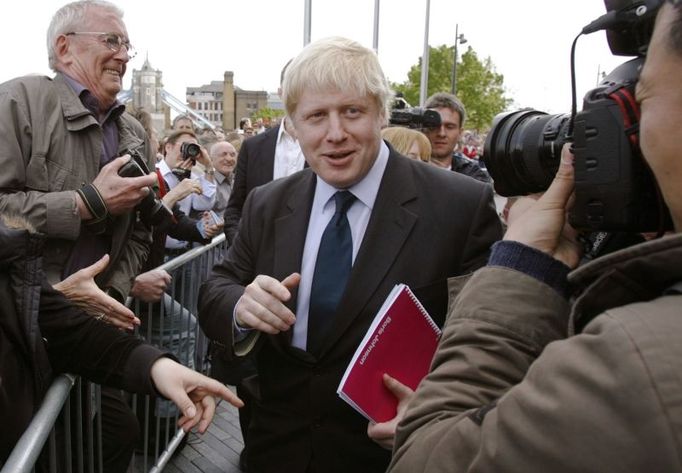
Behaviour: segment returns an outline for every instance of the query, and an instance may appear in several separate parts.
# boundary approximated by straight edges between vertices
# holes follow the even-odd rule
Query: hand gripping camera
[[[196,165],[197,158],[201,153],[201,149],[199,145],[195,143],[183,142],[181,145],[180,151],[182,160],[183,161],[190,159],[192,163],[192,166]],[[179,167],[175,167],[171,172],[181,181],[191,176],[191,169],[187,169]]]
[[[172,212],[156,197],[158,186],[155,186],[140,202],[135,209],[139,212],[140,219],[148,226],[157,225],[173,218]],[[147,165],[141,156],[137,151],[134,150],[125,152],[130,155],[130,160],[119,169],[118,174],[122,177],[135,177],[147,175],[150,172]]]
[[[575,203],[569,216],[570,225],[582,230],[628,232],[663,231],[672,228],[670,216],[651,172],[643,158],[639,144],[639,108],[634,96],[635,88],[651,36],[656,12],[664,0],[605,0],[607,13],[584,28],[580,34],[588,34],[606,28],[609,47],[614,55],[637,56],[618,67],[584,97],[582,111],[576,113],[575,96],[572,114],[551,115],[533,109],[501,114],[496,117],[485,143],[483,160],[494,181],[496,192],[504,196],[524,195],[546,190],[558,169],[562,145],[572,142],[575,159]]]

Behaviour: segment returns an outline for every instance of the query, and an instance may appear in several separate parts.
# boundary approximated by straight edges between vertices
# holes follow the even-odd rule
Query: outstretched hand
[[[396,429],[399,423],[403,418],[407,409],[408,404],[414,396],[414,391],[409,387],[387,374],[383,374],[383,379],[384,385],[396,396],[399,401],[396,416],[387,422],[377,423],[370,422],[368,426],[367,433],[370,438],[385,449],[392,450],[394,443]]]
[[[177,425],[187,432],[197,425],[200,433],[204,433],[209,426],[215,412],[216,404],[214,396],[221,398],[238,408],[244,405],[242,401],[223,384],[188,368],[166,357],[158,359],[151,367],[151,377],[157,390],[164,396],[174,402],[182,413]]]
[[[247,327],[270,334],[276,334],[283,331],[287,331],[295,323],[295,315],[284,303],[292,297],[291,291],[300,284],[300,273],[293,273],[281,281],[266,275],[259,275],[246,288],[236,307],[235,315],[237,324],[241,327]]]
[[[72,302],[89,314],[98,319],[110,323],[120,329],[132,330],[135,325],[139,325],[140,321],[132,311],[100,289],[93,279],[108,266],[109,260],[109,255],[104,255],[100,260],[93,264],[76,272],[53,286],[57,290],[61,292]]]
[[[566,216],[574,186],[573,156],[567,143],[562,150],[560,166],[554,179],[545,193],[520,198],[514,203],[509,211],[508,221],[509,225],[503,240],[517,241],[546,253],[562,262],[571,268],[575,268],[580,260],[581,248],[577,240],[577,232],[567,223]]]

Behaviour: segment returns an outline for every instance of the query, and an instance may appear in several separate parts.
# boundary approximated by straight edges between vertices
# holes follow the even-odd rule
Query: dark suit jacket
[[[238,157],[235,173],[235,177],[228,204],[224,214],[224,230],[228,243],[232,242],[237,231],[243,208],[248,193],[254,188],[269,182],[273,180],[274,166],[274,158],[279,126],[269,129],[265,132],[249,138],[242,143]]]
[[[384,472],[391,454],[366,437],[367,421],[336,395],[336,390],[347,364],[385,298],[396,283],[406,283],[418,293],[426,307],[447,307],[446,278],[472,271],[486,263],[490,245],[502,235],[493,200],[492,188],[470,178],[403,157],[391,151],[372,214],[352,270],[346,291],[340,303],[333,336],[328,340],[318,359],[308,353],[291,346],[291,330],[276,336],[261,334],[256,354],[260,398],[249,429],[249,470],[256,472]],[[253,190],[247,200],[239,233],[222,263],[216,265],[212,276],[202,287],[199,298],[200,322],[207,336],[232,347],[232,317],[234,306],[248,284],[259,274],[268,274],[280,280],[300,268],[316,180],[312,169],[305,170]],[[295,313],[296,294],[288,304]]]

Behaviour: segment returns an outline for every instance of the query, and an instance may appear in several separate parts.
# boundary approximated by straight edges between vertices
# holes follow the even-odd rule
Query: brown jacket
[[[16,214],[24,216],[37,230],[48,237],[43,266],[49,282],[53,284],[61,279],[61,273],[81,231],[81,221],[77,211],[75,190],[93,181],[99,172],[102,141],[102,132],[96,121],[60,73],[53,78],[42,76],[28,76],[15,79],[0,85],[0,198],[0,211],[7,215]],[[134,211],[114,217],[109,267],[96,279],[100,287],[115,289],[118,299],[124,299],[147,256],[151,238],[150,231],[137,221]],[[150,144],[141,125],[129,113],[123,113],[117,120],[119,135],[119,156],[125,150],[138,150],[142,156],[152,156]]]
[[[398,431],[391,473],[483,471],[488,472],[682,472],[682,294],[665,290],[682,280],[682,234],[649,242],[600,258],[571,273],[570,281],[585,289],[572,307],[554,290],[530,276],[502,267],[487,267],[478,271],[464,288],[451,310],[431,372],[419,388]],[[581,332],[573,336],[573,327],[585,326]]]

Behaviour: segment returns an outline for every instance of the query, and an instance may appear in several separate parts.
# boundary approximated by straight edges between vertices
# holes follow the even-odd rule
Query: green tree
[[[251,119],[254,120],[260,118],[270,120],[283,117],[286,111],[282,110],[273,109],[268,107],[264,107],[251,114]]]
[[[496,72],[491,59],[480,61],[474,50],[470,47],[462,54],[457,66],[457,96],[464,104],[467,111],[466,128],[483,131],[489,128],[495,115],[505,110],[513,102],[505,94],[503,75]],[[430,47],[427,97],[437,92],[450,92],[452,84],[452,69],[454,52],[452,46],[442,45],[438,47]],[[416,106],[419,102],[419,95],[421,80],[421,57],[418,63],[412,66],[408,72],[408,77],[405,82],[391,84],[396,92],[401,92],[408,103]]]

